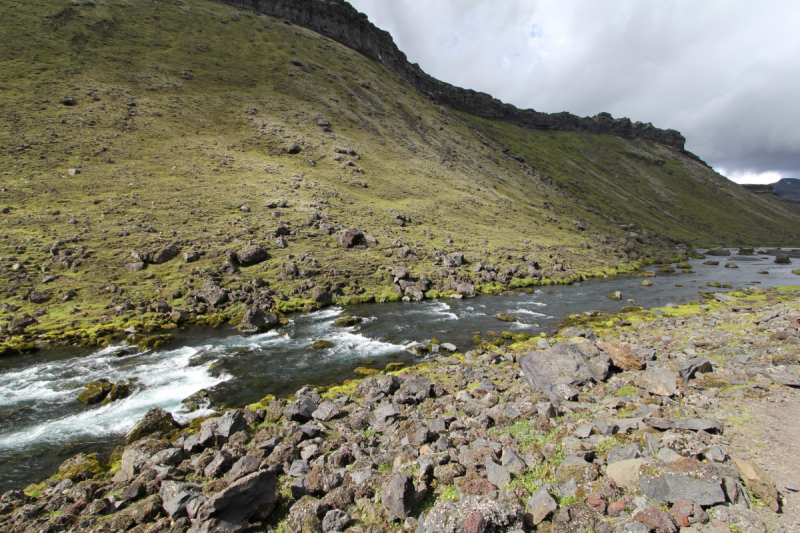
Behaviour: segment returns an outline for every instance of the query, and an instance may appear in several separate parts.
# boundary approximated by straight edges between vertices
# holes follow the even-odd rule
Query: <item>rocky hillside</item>
[[[786,245],[797,241],[800,218],[775,198],[752,194],[720,176],[669,138],[636,132],[604,115],[588,120],[564,117],[565,131],[515,117],[511,107],[499,114],[459,104],[443,85],[434,100],[392,68],[292,21],[203,0],[166,2],[41,1],[1,5],[0,127],[0,293],[5,343],[0,353],[20,353],[46,343],[106,344],[118,330],[171,328],[189,321],[215,325],[254,306],[280,314],[336,301],[344,303],[473,294],[605,275],[649,261],[675,261],[693,245],[750,243]],[[350,12],[346,3],[334,2],[337,12]]]
[[[596,315],[549,338],[541,337],[511,347],[484,345],[463,355],[445,356],[409,370],[396,370],[327,390],[298,389],[291,402],[266,398],[259,404],[180,427],[165,410],[152,409],[107,463],[93,455],[79,455],[64,463],[57,475],[22,491],[9,491],[0,498],[0,532],[34,531],[231,532],[246,531],[375,533],[379,532],[462,533],[509,531],[639,533],[797,532],[796,442],[774,443],[774,434],[748,434],[751,408],[783,412],[798,400],[798,291],[773,290],[716,296],[716,300],[650,311],[637,310],[618,317]],[[797,418],[783,419],[780,434],[798,435]],[[764,463],[753,443],[768,449],[778,462]]]

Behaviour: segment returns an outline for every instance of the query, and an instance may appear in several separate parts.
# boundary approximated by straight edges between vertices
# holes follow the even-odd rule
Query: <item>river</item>
[[[109,453],[149,408],[159,406],[173,413],[180,422],[211,412],[209,407],[240,406],[255,402],[268,394],[287,395],[304,385],[325,385],[357,377],[353,372],[358,365],[381,369],[391,362],[415,363],[423,360],[406,351],[411,345],[427,343],[433,338],[456,345],[461,352],[472,348],[471,338],[478,332],[484,337],[488,331],[537,334],[554,329],[567,314],[590,310],[617,312],[625,305],[637,305],[648,308],[700,299],[699,292],[726,292],[705,286],[712,280],[735,288],[800,284],[800,277],[792,273],[793,265],[777,265],[770,256],[739,256],[690,260],[695,273],[661,274],[659,265],[644,269],[657,272],[651,287],[640,286],[643,277],[628,275],[585,281],[574,285],[536,288],[534,292],[405,303],[370,304],[348,307],[347,312],[364,320],[358,327],[334,328],[333,321],[345,310],[337,307],[292,317],[284,331],[244,337],[229,326],[216,329],[189,328],[179,333],[178,341],[156,350],[122,357],[113,356],[114,347],[99,349],[51,349],[30,355],[0,360],[0,493],[11,488],[21,488],[56,472],[59,464],[78,452]],[[103,377],[111,381],[134,380],[133,395],[108,405],[87,406],[76,400],[84,383]],[[214,405],[192,412],[182,411],[181,400],[201,390],[208,390],[218,399]],[[329,340],[334,346],[327,350],[311,352],[304,349],[316,340]],[[499,311],[517,318],[517,323],[501,322],[494,317]],[[609,292],[622,291],[622,301],[607,299]],[[704,260],[720,260],[720,266],[706,266]],[[727,262],[735,262],[740,268],[723,268]]]

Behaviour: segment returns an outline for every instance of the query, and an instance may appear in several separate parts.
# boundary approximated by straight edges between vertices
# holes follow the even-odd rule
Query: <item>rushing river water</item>
[[[79,451],[109,453],[149,408],[159,406],[171,412],[182,422],[210,411],[181,412],[181,400],[201,390],[210,390],[220,401],[213,406],[239,406],[258,401],[267,394],[286,395],[306,384],[323,385],[355,377],[353,370],[370,359],[372,368],[382,368],[390,362],[412,363],[421,361],[406,350],[413,344],[427,343],[431,338],[455,344],[461,350],[469,350],[475,332],[506,331],[534,334],[551,331],[566,314],[590,310],[617,312],[632,299],[639,306],[650,308],[699,299],[699,292],[726,291],[705,287],[712,280],[738,288],[755,285],[772,286],[799,284],[800,277],[791,273],[793,265],[774,265],[772,256],[735,256],[719,258],[720,266],[703,265],[704,260],[691,260],[695,273],[661,274],[658,266],[645,268],[658,273],[650,287],[641,286],[642,277],[631,275],[592,280],[569,286],[537,288],[534,293],[403,303],[361,305],[346,309],[350,314],[364,319],[358,327],[338,328],[332,324],[344,309],[334,308],[292,317],[283,335],[276,331],[247,337],[228,327],[213,330],[194,328],[181,333],[179,341],[157,350],[116,358],[113,348],[86,350],[48,350],[32,355],[0,360],[0,492],[36,482],[56,471],[59,464]],[[134,381],[132,396],[107,405],[86,406],[75,400],[84,383],[101,378]],[[333,348],[312,353],[304,349],[318,339],[333,342]],[[502,322],[493,317],[499,312],[510,314],[519,321],[512,323]],[[609,292],[621,290],[623,301],[607,299]],[[738,269],[723,268],[728,261],[738,264]],[[767,269],[768,275],[756,273]]]

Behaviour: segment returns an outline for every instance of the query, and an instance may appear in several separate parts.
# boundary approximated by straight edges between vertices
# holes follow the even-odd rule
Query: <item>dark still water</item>
[[[741,288],[758,283],[761,287],[800,284],[800,277],[790,271],[798,266],[773,264],[773,257],[733,255],[729,258],[707,258],[721,261],[719,266],[703,266],[704,260],[691,260],[695,273],[660,274],[658,266],[645,269],[658,272],[650,288],[638,285],[644,278],[632,275],[590,280],[575,285],[536,289],[534,293],[405,303],[363,305],[346,308],[349,313],[365,320],[356,328],[335,328],[332,323],[345,309],[335,308],[293,317],[284,331],[243,337],[233,329],[208,330],[192,329],[181,334],[180,340],[161,349],[123,357],[112,356],[113,349],[43,351],[37,354],[0,360],[0,492],[34,483],[53,473],[61,462],[79,451],[109,453],[150,407],[162,407],[183,421],[210,411],[182,412],[181,400],[203,389],[211,391],[226,406],[239,406],[258,401],[268,394],[287,395],[303,385],[324,385],[355,377],[353,370],[371,358],[373,368],[383,368],[388,362],[420,362],[406,350],[414,344],[425,344],[432,338],[455,344],[461,350],[471,349],[470,338],[477,332],[498,331],[526,332],[532,335],[552,330],[566,314],[590,310],[617,312],[632,299],[640,306],[650,308],[699,299],[699,292],[720,291],[705,287],[711,280]],[[84,383],[101,378],[136,380],[132,396],[104,406],[86,406],[75,400]],[[316,352],[304,350],[317,339],[333,342],[333,348]],[[493,317],[500,311],[516,317],[517,323],[503,323]],[[606,295],[617,290],[622,291],[623,301],[609,300]],[[726,262],[736,262],[738,269],[723,268]],[[767,275],[756,274],[762,270],[770,271]]]

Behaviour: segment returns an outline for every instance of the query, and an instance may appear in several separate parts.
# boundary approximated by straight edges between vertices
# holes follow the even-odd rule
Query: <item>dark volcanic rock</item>
[[[141,420],[134,427],[128,435],[126,442],[130,444],[146,436],[164,436],[171,431],[181,427],[174,419],[171,414],[160,408],[151,408]]]
[[[395,473],[388,484],[384,488],[382,496],[382,502],[386,508],[394,513],[397,518],[404,519],[410,515],[415,503],[415,490],[412,475],[401,473]]]
[[[167,246],[158,252],[153,255],[151,262],[155,264],[163,264],[177,256],[180,252],[179,247],[174,243],[172,243]]]
[[[266,313],[257,307],[251,307],[244,315],[238,329],[244,333],[258,333],[267,331],[278,324],[278,319],[276,315]]]
[[[363,232],[357,229],[347,229],[337,237],[337,241],[344,247],[349,249],[352,248],[359,248],[363,249],[367,247],[368,243]]]
[[[244,267],[251,266],[262,262],[268,259],[269,255],[264,247],[259,245],[247,249],[237,253],[237,258],[240,265]]]
[[[277,488],[278,482],[274,473],[267,471],[260,471],[244,477],[236,481],[220,492],[210,497],[201,508],[200,515],[205,518],[213,517],[225,523],[235,525],[243,524],[248,520],[258,521],[267,517],[273,510],[277,501]]]
[[[553,403],[558,403],[572,394],[564,388],[572,385],[581,385],[591,381],[599,382],[599,378],[594,369],[586,360],[578,347],[571,344],[558,343],[549,349],[531,352],[520,358],[519,363],[527,381],[533,391],[543,391]]]

